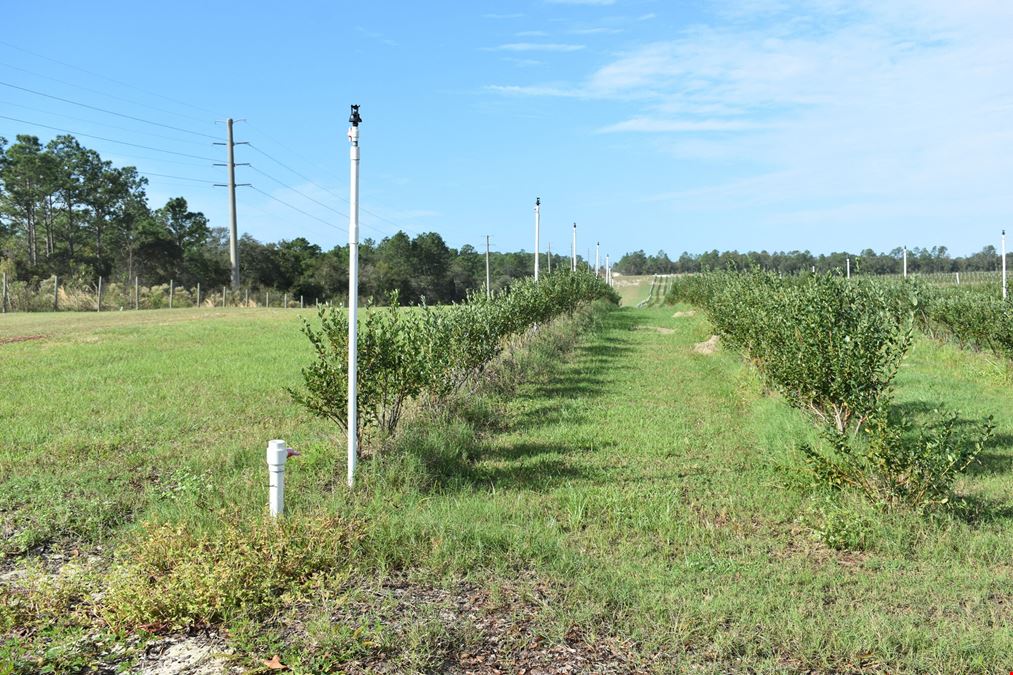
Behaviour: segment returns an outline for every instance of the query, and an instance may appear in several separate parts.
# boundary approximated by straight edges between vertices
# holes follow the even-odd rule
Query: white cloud
[[[584,49],[586,45],[578,44],[552,43],[541,43],[521,42],[503,44],[490,49],[493,51],[504,51],[527,52],[535,51],[552,52],[572,52]]]
[[[609,34],[615,34],[622,33],[624,29],[605,27],[586,27],[582,28],[573,28],[566,32],[575,35],[586,35]]]
[[[636,117],[625,121],[607,126],[599,129],[599,133],[636,132],[658,133],[689,132],[715,132],[740,131],[760,128],[763,125],[743,120],[704,119],[700,120],[679,120],[644,117]]]
[[[569,97],[580,98],[584,96],[582,92],[572,89],[568,89],[564,86],[544,85],[521,86],[517,85],[489,85],[484,88],[492,92],[507,95],[534,96],[563,97]]]

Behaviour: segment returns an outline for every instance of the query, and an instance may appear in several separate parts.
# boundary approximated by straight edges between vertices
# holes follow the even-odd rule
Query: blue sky
[[[1013,213],[1013,4],[1007,0],[747,0],[727,1],[586,0],[232,3],[34,2],[7,3],[0,46],[0,81],[179,129],[162,128],[0,85],[0,115],[203,158],[225,157],[204,135],[224,136],[214,119],[245,118],[235,136],[253,145],[237,147],[238,180],[255,184],[239,194],[240,229],[264,241],[303,236],[326,247],[347,241],[347,105],[362,104],[362,237],[436,230],[453,245],[483,246],[488,233],[497,251],[533,248],[533,197],[542,196],[543,242],[568,252],[571,222],[577,221],[581,254],[597,240],[615,257],[628,250],[809,249],[814,251],[942,244],[962,254],[996,243]],[[227,225],[226,191],[201,181],[224,182],[225,172],[208,161],[81,137],[116,164],[133,164],[150,175],[149,194],[154,204],[181,193],[217,225]],[[46,139],[56,132],[0,118],[0,136],[32,131]]]

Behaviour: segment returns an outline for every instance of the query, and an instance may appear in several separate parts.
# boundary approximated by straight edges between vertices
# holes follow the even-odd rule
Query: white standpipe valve
[[[298,456],[298,452],[288,447],[284,440],[270,440],[267,447],[266,458],[269,471],[269,495],[270,515],[274,518],[284,514],[285,463],[289,457]]]

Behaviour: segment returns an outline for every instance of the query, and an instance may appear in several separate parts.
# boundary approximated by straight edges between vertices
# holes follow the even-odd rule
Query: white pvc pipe
[[[277,517],[284,514],[284,486],[285,466],[289,451],[284,440],[272,440],[268,443],[266,456],[269,472],[269,494],[270,516]]]
[[[348,364],[347,428],[348,434],[347,447],[347,480],[349,488],[354,487],[354,479],[357,462],[357,325],[358,303],[358,224],[359,172],[360,154],[358,142],[358,113],[356,107],[353,111],[349,132],[351,173],[350,184],[349,257],[349,296],[348,341],[349,345]]]
[[[1007,273],[1006,250],[1006,237],[1005,230],[1003,230],[1001,240],[1002,272],[1002,296],[1003,300],[1007,299]]]
[[[907,278],[908,275],[907,270],[907,251],[905,246],[903,250],[903,278]]]
[[[576,223],[573,224],[572,247],[572,264],[571,271],[576,273],[577,265],[576,232],[577,227]]]
[[[600,251],[600,242],[596,242],[595,265],[594,273],[596,277],[599,275],[600,263],[599,253]]]
[[[539,278],[540,266],[539,256],[540,254],[540,246],[539,242],[540,230],[540,198],[536,196],[535,208],[534,206],[535,224],[534,262],[534,277],[537,282]]]

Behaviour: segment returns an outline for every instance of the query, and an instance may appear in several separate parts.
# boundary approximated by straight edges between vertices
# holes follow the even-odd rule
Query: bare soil
[[[713,354],[717,349],[719,342],[719,336],[713,334],[708,340],[699,343],[695,343],[693,347],[693,352],[706,355]]]
[[[41,335],[12,336],[14,337],[0,337],[0,345],[20,342],[43,339],[47,336],[39,334]]]

